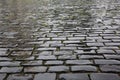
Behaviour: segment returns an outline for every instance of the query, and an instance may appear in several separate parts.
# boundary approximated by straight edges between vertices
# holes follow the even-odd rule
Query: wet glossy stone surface
[[[0,0],[0,80],[120,80],[120,0]]]

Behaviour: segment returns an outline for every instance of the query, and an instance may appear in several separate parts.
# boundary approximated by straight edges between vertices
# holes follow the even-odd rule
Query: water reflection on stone
[[[120,5],[119,7],[120,1],[118,0],[0,0],[0,62],[3,60],[4,62],[0,63],[0,64],[1,66],[0,72],[8,73],[12,73],[14,68],[14,67],[18,66],[15,69],[16,73],[36,73],[41,72],[39,73],[53,72],[57,74],[67,72],[69,73],[80,72],[84,73],[93,72],[102,72],[101,66],[101,62],[105,62],[102,60],[100,62],[95,59],[111,59],[115,60],[116,64],[120,64],[116,60],[120,58],[115,55],[119,53],[120,43],[120,16]],[[83,75],[79,74],[72,75],[74,74],[60,75],[62,76],[56,75],[62,80],[74,80],[70,78],[80,79],[79,78],[84,79],[84,77],[78,77]],[[36,80],[41,76],[47,77],[43,75],[47,75],[52,79],[56,76],[53,74],[49,75],[48,74],[38,74],[38,76],[34,76]],[[20,78],[16,75],[13,75],[14,77],[7,75],[8,79],[17,80]],[[21,77],[20,80],[24,78],[29,79],[33,78],[33,74],[29,76]],[[86,74],[85,80],[89,80]],[[113,55],[115,57],[108,57]],[[8,72],[7,72],[6,67],[7,65]],[[98,66],[92,66],[96,64]],[[113,62],[111,60],[110,64]],[[71,68],[69,71],[69,67]],[[105,66],[104,65],[103,70]],[[10,67],[10,72],[9,70]],[[110,79],[105,79],[108,80]]]

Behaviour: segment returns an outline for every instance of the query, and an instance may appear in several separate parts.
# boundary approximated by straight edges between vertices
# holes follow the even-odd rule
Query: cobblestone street
[[[0,80],[120,80],[120,0],[87,0],[85,3],[85,0],[55,0],[41,0],[0,0]]]

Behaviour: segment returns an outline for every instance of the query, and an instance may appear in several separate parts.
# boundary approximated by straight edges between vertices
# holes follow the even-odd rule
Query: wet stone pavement
[[[96,2],[102,0],[92,1],[84,3],[80,2],[82,4],[67,4],[67,1],[62,3],[57,3],[49,2],[49,4],[43,0],[44,5],[40,2],[36,0],[23,0],[0,0],[0,80],[120,80],[120,2],[108,2],[111,0],[103,0],[103,2]]]

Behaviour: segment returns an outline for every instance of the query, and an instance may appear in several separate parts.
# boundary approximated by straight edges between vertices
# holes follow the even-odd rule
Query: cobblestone
[[[54,67],[50,67],[48,71],[49,72],[68,72],[69,71],[69,67],[65,66],[52,66]]]
[[[61,0],[57,0],[53,1],[49,0],[0,0],[0,80],[120,80],[120,17],[119,13],[120,11],[120,0]]]
[[[59,56],[60,55],[72,55],[73,54],[72,51],[56,51],[52,54],[57,55]]]
[[[39,79],[46,80],[55,80],[56,78],[56,74],[54,73],[46,73],[42,74],[36,74],[34,80],[41,80]]]
[[[120,55],[104,55],[106,59],[118,59],[119,60],[120,59]]]
[[[120,61],[116,60],[106,60],[102,59],[104,60],[95,60],[95,64],[118,64],[119,66],[120,62]]]
[[[88,71],[89,72],[93,72],[97,71],[97,68],[93,66],[87,66],[89,65],[85,66],[73,66],[71,67],[72,71],[77,71],[78,72],[80,71],[83,72],[81,71],[86,72]]]
[[[21,65],[26,66],[38,66],[42,65],[42,61],[26,61]]]
[[[8,80],[32,80],[33,79],[33,75],[25,74],[26,75],[18,74],[11,74],[13,75],[9,75],[7,79]]]
[[[116,53],[112,50],[106,50],[102,49],[104,50],[100,49],[102,50],[97,50],[97,53],[100,54],[113,54]]]
[[[89,80],[89,78],[87,74],[78,74],[80,73],[76,74],[78,73],[74,74],[68,73],[70,74],[61,74],[59,80]]]
[[[14,61],[16,62],[8,62],[4,61],[6,62],[0,62],[0,66],[20,66],[20,62]]]
[[[44,64],[47,65],[62,65],[63,63],[63,61],[48,61]]]
[[[66,64],[72,64],[70,65],[77,64],[94,64],[88,60],[68,60],[67,59]]]
[[[120,66],[118,65],[104,65],[100,67],[101,71],[106,72],[120,72]]]
[[[91,75],[91,79],[94,80],[119,80],[120,78],[117,74],[113,74],[103,73],[94,73],[92,74]]]
[[[102,43],[87,43],[87,46],[96,46],[101,47],[99,46],[104,46],[104,44]]]
[[[0,73],[17,73],[21,72],[23,68],[21,67],[2,67],[0,71]]]
[[[79,55],[79,59],[102,59],[105,58],[101,55]]]
[[[58,59],[63,60],[69,60],[76,59],[76,55],[61,55],[63,56],[58,56]]]
[[[42,72],[46,72],[47,68],[48,67],[39,66],[41,67],[26,67],[24,68],[24,72],[28,73],[32,72],[33,73]]]

